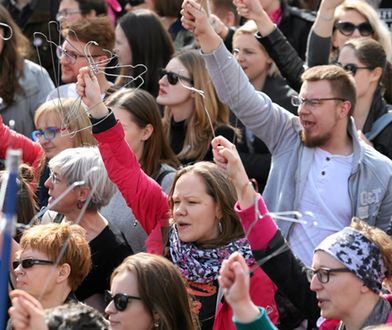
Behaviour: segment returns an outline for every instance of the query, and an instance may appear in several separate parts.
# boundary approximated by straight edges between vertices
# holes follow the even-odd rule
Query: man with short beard
[[[373,148],[360,141],[351,115],[355,107],[356,99],[356,91],[353,77],[335,64],[310,68],[302,75],[303,83],[298,97],[293,97],[293,104],[298,106],[298,117],[271,101],[267,95],[261,92],[256,92],[245,74],[225,47],[221,39],[209,24],[206,16],[200,9],[198,2],[191,0],[185,0],[183,5],[182,20],[184,27],[194,32],[203,53],[206,65],[221,101],[227,104],[240,120],[259,138],[266,144],[272,155],[271,169],[263,196],[269,210],[273,212],[298,211],[302,214],[302,223],[278,221],[280,228],[288,240],[293,251],[309,267],[313,250],[324,238],[348,225],[352,217],[356,216],[379,228],[389,231],[392,213],[392,162]],[[220,165],[225,166],[220,159],[214,159]]]

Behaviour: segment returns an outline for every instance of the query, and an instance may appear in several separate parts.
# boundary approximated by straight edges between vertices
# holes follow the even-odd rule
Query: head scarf
[[[342,230],[334,234],[329,236],[324,240],[320,244],[314,251],[323,251],[334,257],[355,274],[358,278],[362,280],[367,287],[376,293],[380,293],[381,291],[383,281],[387,270],[381,253],[377,245],[361,233],[353,228],[347,227]]]

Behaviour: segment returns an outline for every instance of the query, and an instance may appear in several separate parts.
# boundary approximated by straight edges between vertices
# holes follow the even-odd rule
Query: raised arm
[[[98,146],[110,178],[117,186],[127,203],[142,226],[149,236],[146,242],[147,251],[155,253],[162,254],[163,249],[162,240],[162,227],[168,226],[168,216],[169,212],[167,196],[156,182],[142,171],[135,155],[125,140],[122,126],[101,100],[101,95],[96,77],[92,74],[88,68],[82,68],[78,77],[77,90],[83,101],[89,109],[93,126],[93,132],[98,142]]]
[[[183,4],[182,15],[183,26],[193,31],[201,47],[206,65],[220,100],[229,106],[239,119],[258,137],[264,142],[272,153],[282,144],[279,143],[293,136],[297,137],[297,128],[293,122],[298,123],[298,120],[293,118],[294,116],[287,111],[272,102],[268,96],[261,92],[256,92],[254,88],[250,83],[248,78],[237,62],[224,46],[220,38],[210,26],[205,12],[201,9],[199,4],[193,0],[185,0]]]
[[[1,115],[0,116],[0,158],[5,159],[6,155],[7,148],[22,149],[22,158],[24,163],[28,163],[32,166],[34,170],[34,174],[37,176],[39,172],[39,165],[43,156],[43,152],[42,148],[40,144],[33,141],[22,134],[12,130],[8,126],[3,123],[3,119]]]
[[[323,0],[320,5],[316,18],[309,35],[307,47],[307,63],[309,67],[320,65],[328,64],[329,60],[329,56],[331,45],[331,39],[333,31],[335,10],[345,0]]]
[[[269,214],[266,206],[260,194],[256,194],[251,184],[249,184],[246,174],[234,145],[222,137],[217,137],[212,142],[214,154],[214,161],[221,170],[226,172],[228,177],[233,183],[238,195],[238,202],[235,206],[236,211],[239,216],[248,240],[251,246],[253,254],[255,258],[263,270],[278,287],[281,291],[303,314],[303,316],[309,320],[310,324],[315,325],[320,314],[315,293],[310,290],[310,285],[307,279],[303,264],[295,257],[277,227],[274,221]]]
[[[269,55],[274,61],[278,68],[281,74],[292,88],[298,92],[302,84],[301,76],[304,71],[304,62],[277,26],[275,25],[262,6],[259,0],[234,0],[233,2],[236,6],[239,14],[245,18],[254,20],[258,28],[258,32],[256,35],[257,40],[263,45]]]

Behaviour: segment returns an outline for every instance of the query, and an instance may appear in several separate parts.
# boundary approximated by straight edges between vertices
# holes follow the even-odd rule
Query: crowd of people
[[[69,329],[170,330],[291,329],[354,330],[392,327],[392,35],[381,12],[388,11],[388,4],[367,0],[331,0],[309,1],[263,0],[66,0],[48,1],[0,0],[0,158],[5,161],[8,149],[22,149],[18,178],[16,228],[10,252],[9,291],[0,293],[9,303],[7,329]],[[6,169],[0,176],[3,190],[8,181]]]

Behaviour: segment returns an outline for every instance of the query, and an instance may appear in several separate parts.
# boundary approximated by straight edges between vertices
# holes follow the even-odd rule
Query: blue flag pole
[[[19,165],[21,157],[21,150],[7,149],[6,166],[6,171],[8,175],[8,179],[6,181],[6,186],[3,209],[3,219],[1,220],[3,229],[3,240],[1,253],[0,282],[0,329],[5,329],[6,327],[8,300],[8,290],[9,270],[11,247],[11,242],[15,225],[14,225],[16,214],[17,179]]]

